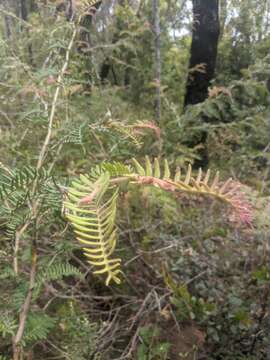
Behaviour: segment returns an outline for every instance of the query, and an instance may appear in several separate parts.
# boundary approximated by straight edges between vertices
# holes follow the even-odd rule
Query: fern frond
[[[147,121],[146,122],[140,121],[139,121],[132,125],[135,130],[137,129],[141,131],[141,130],[150,129],[155,133],[157,138],[159,139],[161,135],[161,131],[160,129],[155,123]]]
[[[172,176],[172,172],[166,159],[164,161],[163,170],[161,173],[161,166],[159,161],[157,158],[152,165],[147,156],[145,162],[145,168],[136,159],[132,159],[134,166],[134,173],[137,173],[137,177],[136,181],[139,183],[153,185],[159,187],[164,190],[172,192],[181,192],[198,195],[210,196],[228,204],[233,208],[234,212],[244,224],[250,225],[252,221],[252,210],[250,205],[243,195],[239,190],[240,184],[229,178],[224,184],[219,181],[219,173],[217,170],[212,176],[209,168],[204,176],[201,169],[199,169],[197,176],[193,175],[192,167],[189,163],[186,173],[182,175],[180,168],[177,168],[174,172],[174,176]]]
[[[7,197],[9,198],[12,193],[21,189],[29,188],[31,184],[35,181],[37,177],[44,178],[49,177],[45,169],[38,172],[34,167],[26,166],[21,169],[14,171],[9,174],[3,173],[0,177],[0,199],[2,200]]]
[[[0,280],[10,279],[15,278],[16,275],[13,268],[11,267],[6,267],[3,269],[1,269],[0,278]]]
[[[131,167],[120,162],[104,162],[92,169],[90,173],[90,178],[94,179],[98,179],[104,172],[108,172],[110,175],[110,177],[127,176],[125,175],[132,174],[132,169]]]
[[[148,122],[138,121],[134,123],[126,123],[122,121],[116,120],[112,120],[110,111],[108,113],[109,119],[107,119],[105,123],[101,125],[100,124],[96,125],[89,125],[92,130],[103,132],[110,132],[114,134],[119,134],[123,140],[129,140],[132,144],[138,148],[139,148],[143,145],[142,138],[144,137],[150,132],[146,130],[151,130],[159,140],[160,138],[160,128],[152,122]]]
[[[117,162],[109,163],[106,162],[101,165],[101,169],[103,172],[106,171],[110,174],[111,177],[121,176],[125,176],[132,173],[131,168],[131,167],[120,162]]]
[[[83,0],[82,3],[86,8],[91,8],[95,6],[100,3],[101,3],[101,0]]]
[[[139,134],[136,134],[132,125],[126,125],[116,121],[110,120],[107,125],[108,128],[116,131],[122,135],[124,136],[124,138],[131,140],[136,147],[139,148],[142,146],[142,142],[140,141]]]
[[[46,339],[51,330],[55,327],[56,323],[56,319],[53,318],[44,313],[40,313],[36,312],[37,313],[30,313],[27,319],[26,327],[24,335],[22,340],[22,344],[25,345],[34,342]]]
[[[68,134],[64,136],[63,142],[66,143],[70,143],[78,145],[83,145],[84,140],[84,136],[86,125],[85,123],[75,126],[73,123],[71,129],[68,129]]]
[[[58,280],[60,280],[64,277],[71,276],[76,276],[82,279],[83,275],[78,268],[68,263],[57,263],[50,266],[45,270],[38,274],[36,281],[36,287],[38,288],[43,284],[47,282]]]
[[[0,335],[4,338],[8,336],[13,336],[17,327],[17,326],[16,322],[14,318],[7,314],[0,314]]]
[[[71,223],[77,236],[77,240],[84,246],[83,250],[85,255],[88,259],[88,263],[96,267],[94,274],[107,274],[106,285],[108,285],[112,279],[117,283],[121,283],[118,274],[120,273],[119,266],[122,259],[116,258],[114,259],[110,257],[114,251],[116,244],[116,231],[115,227],[116,205],[119,190],[115,190],[108,200],[104,200],[104,193],[108,190],[110,181],[110,176],[108,172],[104,172],[94,184],[90,179],[84,176],[80,176],[80,181],[73,182],[68,194],[69,200],[65,202],[65,206],[68,211],[67,217]]]
[[[3,165],[0,169],[0,198],[1,202],[0,211],[0,215],[3,222],[6,226],[6,233],[7,237],[12,238],[14,237],[15,233],[19,226],[25,223],[29,216],[29,201],[31,202],[33,196],[32,192],[32,185],[37,181],[38,187],[39,195],[49,201],[48,189],[53,187],[49,184],[52,183],[51,178],[47,171],[43,168],[39,171],[34,167],[26,166],[20,169],[16,169],[15,171],[5,171],[3,174]],[[61,199],[59,196],[58,203],[60,209]],[[53,204],[56,205],[57,203],[54,198]]]
[[[21,168],[9,173],[0,173],[0,200],[3,202],[8,200],[7,212],[13,211],[20,206],[26,202],[30,195],[31,190],[31,185],[36,181],[40,179],[44,181],[49,177],[46,170],[42,168],[39,172],[35,168],[28,166]]]
[[[62,205],[62,197],[63,199],[62,193],[60,189],[60,184],[57,184],[54,180],[52,181],[47,181],[40,184],[39,193],[42,200],[42,207],[44,211],[48,209],[56,211],[61,211]]]
[[[116,204],[119,186],[125,182],[140,185],[150,185],[175,194],[184,193],[211,197],[229,204],[240,220],[249,225],[252,219],[252,212],[251,207],[239,190],[239,186],[231,178],[224,183],[219,182],[219,175],[217,171],[212,177],[209,169],[204,176],[201,168],[195,177],[190,164],[184,175],[178,167],[175,171],[171,170],[168,162],[165,158],[162,167],[159,160],[155,159],[153,164],[147,156],[144,165],[132,158],[133,166],[129,167],[119,163],[104,163],[94,169],[90,176],[81,175],[80,179],[73,181],[68,193],[68,201],[65,202],[65,206],[68,211],[67,218],[71,223],[77,236],[77,240],[84,245],[84,252],[90,264],[98,268],[94,273],[99,274],[107,273],[106,285],[113,279],[116,283],[120,283],[118,276],[121,259],[111,259],[116,243],[116,231],[115,226]],[[107,192],[111,194],[109,200],[106,196]]]

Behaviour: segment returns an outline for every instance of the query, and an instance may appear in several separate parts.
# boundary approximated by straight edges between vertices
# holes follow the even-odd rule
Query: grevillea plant
[[[153,186],[174,194],[178,196],[181,194],[207,196],[228,204],[231,208],[231,215],[247,225],[251,225],[252,214],[251,207],[239,189],[239,184],[230,179],[223,183],[219,181],[219,172],[215,172],[213,178],[209,169],[204,176],[200,168],[195,178],[193,177],[191,164],[188,167],[186,172],[183,176],[179,167],[172,173],[166,159],[161,170],[160,161],[156,158],[152,164],[147,156],[143,167],[136,159],[132,159],[133,165],[128,166],[121,163],[104,163],[92,169],[90,175],[82,175],[71,183],[64,206],[66,210],[66,216],[73,228],[79,242],[83,247],[83,251],[89,262],[96,269],[93,274],[106,274],[106,285],[113,281],[119,284],[121,281],[119,276],[121,272],[120,266],[121,258],[112,258],[117,240],[117,233],[115,224],[118,195],[120,184],[144,186]]]

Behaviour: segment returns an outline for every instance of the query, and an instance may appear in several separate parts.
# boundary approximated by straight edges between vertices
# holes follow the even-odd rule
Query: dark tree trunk
[[[12,33],[11,34],[11,29],[10,18],[8,16],[4,16],[5,28],[5,32],[7,40],[8,39],[10,38]]]
[[[191,53],[189,68],[189,72],[185,100],[185,106],[202,102],[208,97],[208,87],[214,75],[217,53],[218,41],[220,29],[219,20],[219,0],[193,0],[193,25]]]
[[[14,21],[15,23],[13,16],[8,13],[16,15],[16,17],[20,17],[21,15],[21,5],[19,1],[17,0],[0,0],[0,4],[3,8],[6,13],[3,14],[4,25],[5,35],[6,39],[10,39],[16,27],[15,28]]]
[[[152,0],[152,4],[153,26],[154,39],[155,59],[155,84],[156,88],[155,105],[155,115],[157,123],[160,123],[161,117],[161,41],[160,37],[161,33],[160,28],[159,3],[159,0]]]
[[[109,78],[109,77],[110,70],[113,78],[113,83],[114,85],[118,85],[118,82],[115,70],[114,71],[113,63],[112,65],[109,58],[106,58],[101,67],[100,74],[99,73],[101,84],[105,85]]]
[[[106,82],[106,81],[108,78],[110,70],[110,64],[108,58],[106,58],[104,62],[102,64],[99,76],[100,76],[101,83],[104,85]]]
[[[10,38],[12,34],[12,29],[11,31],[12,26],[11,21],[11,17],[7,15],[4,15],[5,30],[6,38],[8,39]],[[5,0],[3,3],[4,9],[8,11],[10,11],[7,0]]]
[[[22,0],[20,1],[21,11],[21,16],[22,20],[26,21],[28,20],[28,16],[27,5],[26,0]]]
[[[21,19],[25,21],[26,23],[28,20],[28,7],[27,0],[22,0],[20,1],[21,13]],[[29,64],[30,62],[31,66],[34,66],[33,56],[33,52],[31,43],[29,43],[28,46],[29,60]],[[27,34],[27,35],[29,39],[29,32],[27,28],[25,30]],[[22,30],[24,30],[24,25],[22,25]]]

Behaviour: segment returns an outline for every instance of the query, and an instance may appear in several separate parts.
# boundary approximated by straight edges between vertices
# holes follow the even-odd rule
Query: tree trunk
[[[12,33],[11,27],[12,28],[11,20],[10,16],[6,15],[4,15],[5,31],[6,39],[9,39],[11,37]],[[7,1],[8,0],[5,0],[3,3],[4,9],[10,11]]]
[[[193,26],[192,37],[191,54],[189,68],[189,72],[185,100],[185,106],[202,102],[208,97],[208,87],[212,78],[214,77],[217,53],[218,41],[220,29],[219,20],[219,0],[193,0]]]
[[[8,14],[8,13],[13,14],[18,17],[20,17],[21,12],[20,7],[21,9],[21,5],[20,2],[13,0],[0,0],[0,4],[3,8],[6,13],[3,14],[4,25],[5,37],[6,39],[10,39],[13,33],[14,29],[14,18],[13,16]]]
[[[28,7],[27,0],[20,0],[20,7],[21,15],[21,19],[26,22],[28,21]],[[27,45],[29,57],[29,62],[31,66],[35,66],[34,65],[32,45],[29,41],[28,47]],[[25,29],[28,39],[30,38],[28,28]],[[22,24],[22,32],[24,29],[24,24]]]
[[[161,115],[161,52],[160,31],[160,27],[159,4],[159,0],[152,0],[152,5],[153,23],[154,37],[155,59],[155,84],[156,88],[155,107],[155,111],[156,119],[157,123],[160,123]]]
[[[22,20],[27,21],[28,19],[28,14],[26,0],[22,0],[20,1],[21,11],[21,16]]]
[[[11,31],[10,18],[8,16],[4,16],[5,26],[5,34],[7,39],[9,39],[11,36]]]

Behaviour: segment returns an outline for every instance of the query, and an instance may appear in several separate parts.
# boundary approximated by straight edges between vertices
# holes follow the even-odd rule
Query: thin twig
[[[15,240],[14,253],[13,264],[14,272],[16,275],[16,277],[19,273],[18,262],[18,255],[20,244],[20,240],[22,235],[28,226],[29,225],[29,221],[27,222],[20,228],[21,229],[16,231]]]
[[[40,153],[37,165],[37,170],[38,170],[42,167],[47,151],[48,145],[49,145],[52,133],[53,125],[55,114],[58,98],[59,96],[63,78],[67,69],[69,62],[70,55],[78,29],[75,25],[75,23],[73,23],[73,31],[72,36],[67,49],[66,54],[65,61],[57,79],[57,86],[54,95],[51,108],[49,119],[48,129],[46,137],[41,150]],[[80,19],[79,17],[78,23],[80,23]]]
[[[31,267],[28,292],[23,305],[19,318],[19,324],[18,329],[13,341],[13,359],[15,360],[19,360],[21,352],[20,343],[24,333],[25,325],[29,311],[31,303],[32,295],[35,283],[36,272],[37,264],[37,257],[36,246],[32,246]]]

